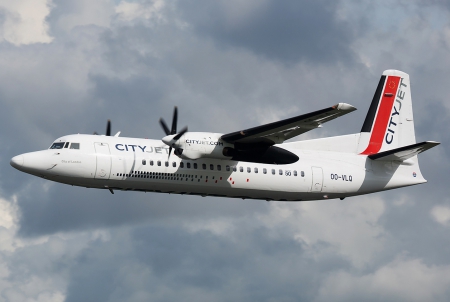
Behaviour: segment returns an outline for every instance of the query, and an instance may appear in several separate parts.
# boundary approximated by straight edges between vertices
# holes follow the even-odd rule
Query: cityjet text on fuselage
[[[164,151],[165,149],[165,154],[169,154],[169,148],[163,147],[157,147],[136,145],[128,144],[116,144],[115,147],[117,150],[122,151],[140,152],[153,153],[157,153],[162,154]]]

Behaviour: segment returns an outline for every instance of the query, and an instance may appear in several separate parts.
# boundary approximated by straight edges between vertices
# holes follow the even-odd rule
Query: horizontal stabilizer
[[[402,147],[386,151],[375,154],[369,155],[368,157],[373,160],[388,161],[403,161],[434,147],[440,144],[439,142],[429,141],[418,143],[411,145]]]

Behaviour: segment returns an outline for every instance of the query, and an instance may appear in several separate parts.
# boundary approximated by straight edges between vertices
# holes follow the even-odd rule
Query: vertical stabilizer
[[[358,148],[358,153],[364,155],[369,155],[410,145],[415,144],[415,137],[409,75],[403,72],[396,70],[387,70],[383,72],[362,128]]]

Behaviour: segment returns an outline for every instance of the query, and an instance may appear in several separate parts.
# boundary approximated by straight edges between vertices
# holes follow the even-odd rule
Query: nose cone
[[[19,155],[14,157],[10,160],[10,165],[15,168],[18,169],[23,166],[24,162],[24,158],[23,155]]]
[[[56,158],[49,157],[49,153],[47,149],[42,151],[38,151],[34,152],[26,153],[13,157],[10,161],[11,166],[15,168],[20,171],[31,174],[37,173],[41,174],[54,167],[55,167],[58,159]]]

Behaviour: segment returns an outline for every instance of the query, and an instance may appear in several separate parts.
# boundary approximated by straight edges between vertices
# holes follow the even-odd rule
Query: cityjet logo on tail
[[[387,130],[385,138],[385,143],[390,144],[393,142],[394,138],[395,131],[400,119],[399,118],[402,102],[406,94],[406,92],[402,90],[402,87],[407,87],[407,85],[403,83],[404,78],[401,78],[401,79],[395,102],[393,107],[393,111],[391,114],[391,116]],[[395,119],[397,122],[392,121]],[[398,106],[398,110],[397,108],[396,106]]]

